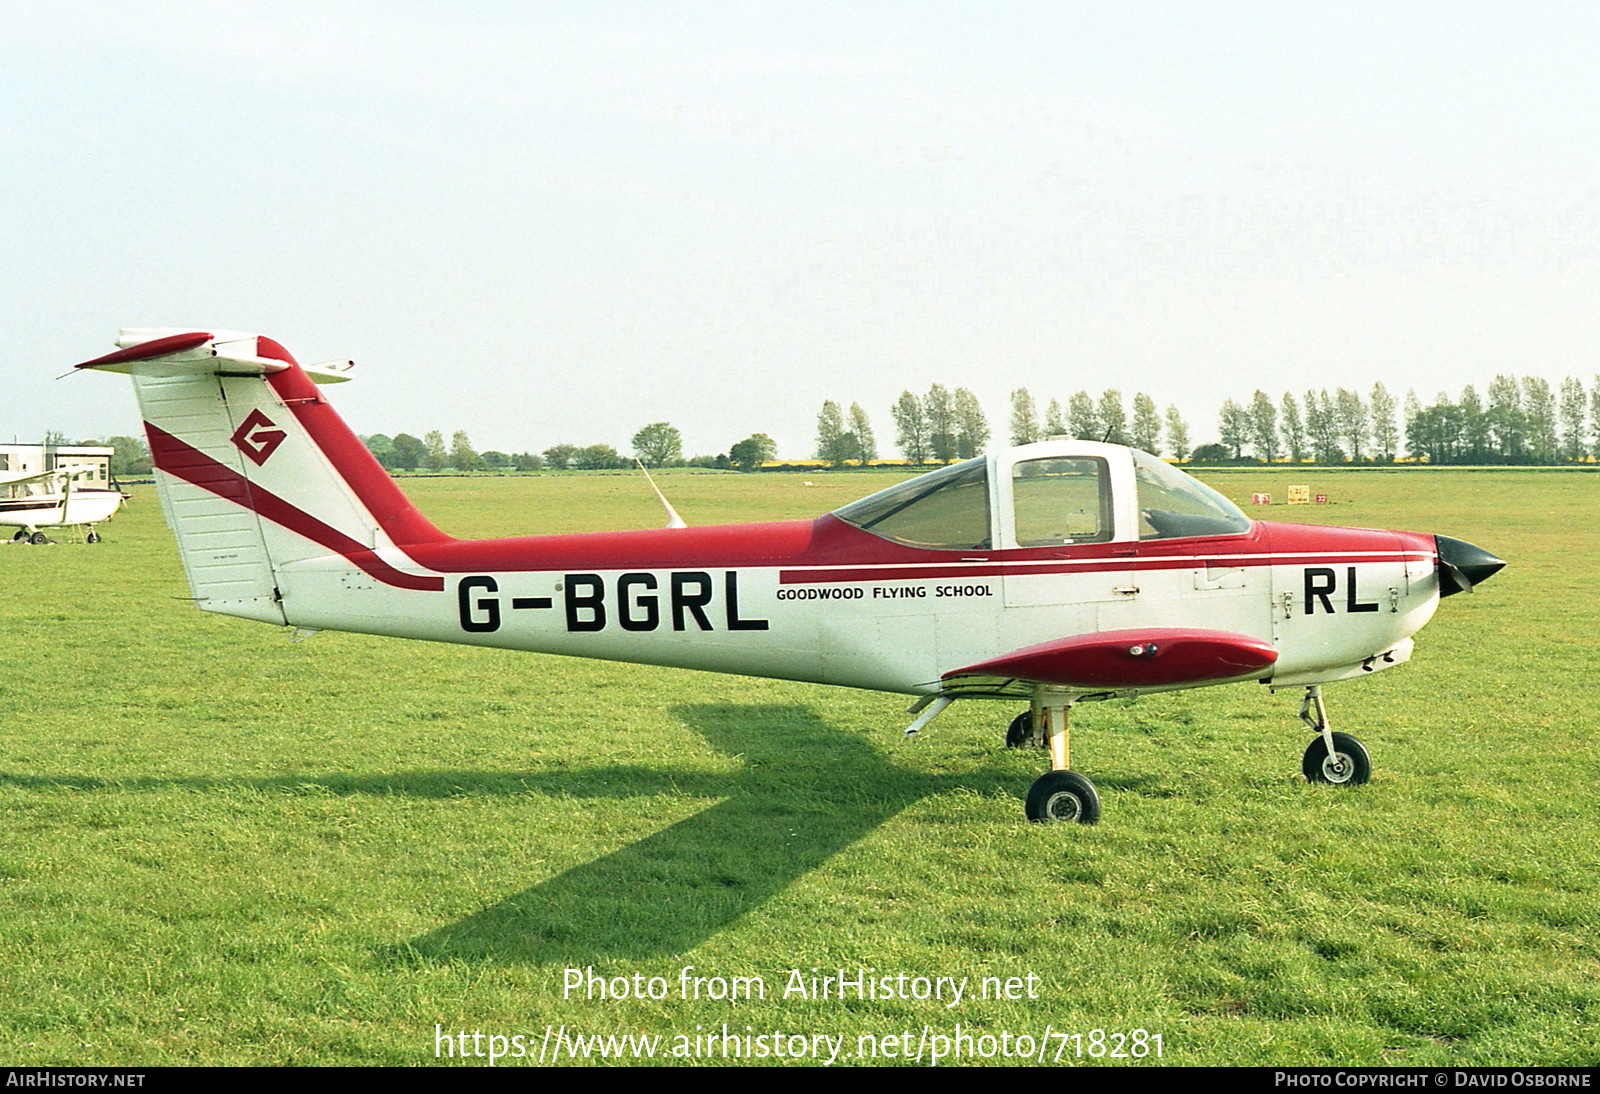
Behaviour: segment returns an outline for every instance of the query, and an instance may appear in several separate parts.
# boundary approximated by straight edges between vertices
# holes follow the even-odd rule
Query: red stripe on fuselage
[[[782,570],[779,584],[804,584],[962,578],[981,578],[1144,571],[1179,569],[1378,563],[1428,560],[1432,556],[1419,554],[1369,552],[1358,554],[1331,553],[1257,557],[1197,556],[1166,558],[1145,558],[1127,557],[1039,564],[1030,564],[1003,558],[986,563],[944,566],[835,568]]]
[[[421,591],[442,591],[444,583],[441,577],[406,574],[388,564],[371,549],[258,485],[250,483],[245,477],[147,421],[145,427],[155,467],[249,510],[340,555],[377,580],[398,588]]]
[[[920,551],[917,558],[849,559],[834,565],[803,565],[813,560],[795,560],[779,573],[780,584],[805,584],[1008,577],[1180,569],[1349,564],[1433,561],[1434,551],[1431,537],[1412,533],[1254,522],[1249,532],[1234,536],[1178,539],[994,551],[975,549],[961,553],[988,557],[952,559],[950,551]]]

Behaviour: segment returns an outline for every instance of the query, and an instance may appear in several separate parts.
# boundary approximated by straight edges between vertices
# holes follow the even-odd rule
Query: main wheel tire
[[[12,542],[21,542],[27,540],[29,535],[26,529],[19,529],[12,535]]]
[[[1324,738],[1320,735],[1314,738],[1304,753],[1302,767],[1305,778],[1310,782],[1347,786],[1360,785],[1370,781],[1371,763],[1367,752],[1358,739],[1348,734],[1335,731],[1332,735],[1335,754],[1330,758]]]
[[[49,537],[41,531],[32,533],[29,538],[28,542],[32,545],[44,545],[50,542]]]
[[[1021,748],[1026,747],[1032,742],[1034,735],[1032,713],[1030,709],[1017,715],[1009,724],[1005,736],[1005,744],[1007,748]]]
[[[1095,824],[1100,817],[1101,807],[1096,788],[1087,778],[1074,771],[1050,771],[1035,781],[1028,793],[1025,808],[1028,819],[1036,823],[1064,823]]]

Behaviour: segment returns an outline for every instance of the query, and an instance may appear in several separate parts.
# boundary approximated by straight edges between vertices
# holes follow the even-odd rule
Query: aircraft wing
[[[1267,640],[1232,632],[1186,628],[1138,628],[1073,636],[1031,646],[943,674],[941,683],[946,694],[1030,695],[1038,684],[1091,692],[1186,686],[1254,676],[1276,663],[1278,650]]]
[[[94,465],[81,465],[79,466],[59,467],[49,471],[14,474],[0,474],[0,485],[11,485],[79,477],[95,473],[97,469]]]

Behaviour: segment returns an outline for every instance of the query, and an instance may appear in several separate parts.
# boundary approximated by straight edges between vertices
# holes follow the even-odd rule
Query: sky
[[[329,392],[358,433],[467,430],[477,448],[535,452],[559,443],[628,445],[641,425],[666,420],[682,430],[685,454],[715,454],[759,430],[788,458],[810,456],[822,400],[862,404],[891,456],[893,399],[936,383],[974,390],[1003,444],[1012,388],[1028,387],[1038,402],[1111,388],[1180,407],[1198,444],[1214,438],[1221,401],[1314,388],[1416,390],[1422,401],[1506,374],[1593,378],[1600,368],[1600,5],[1439,3],[743,2],[190,3],[9,0],[0,6],[0,440],[135,433],[138,413],[122,377],[63,372],[111,349],[117,327],[176,326],[269,334],[304,362],[354,359],[357,380]]]

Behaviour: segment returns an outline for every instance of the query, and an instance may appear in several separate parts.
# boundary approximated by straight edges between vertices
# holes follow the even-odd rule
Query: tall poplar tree
[[[1495,461],[1490,418],[1481,399],[1472,385],[1466,385],[1463,389],[1458,405],[1459,413],[1455,423],[1460,432],[1458,447],[1460,461],[1468,463],[1482,463]],[[1448,404],[1449,400],[1441,395],[1441,402]]]
[[[1099,421],[1093,398],[1085,391],[1078,391],[1070,397],[1068,407],[1068,430],[1075,439],[1098,440],[1100,436]]]
[[[1057,399],[1051,398],[1048,404],[1043,429],[1045,437],[1064,436],[1069,435],[1069,429],[1060,404]]]
[[[1591,392],[1590,417],[1593,424],[1593,445],[1592,454],[1596,459],[1600,459],[1600,373],[1594,377],[1594,382]]]
[[[1555,463],[1560,451],[1557,400],[1549,382],[1541,377],[1526,377],[1522,379],[1523,405],[1527,423],[1527,443],[1528,455],[1532,462],[1539,464]]]
[[[1585,452],[1585,441],[1586,397],[1581,381],[1571,376],[1562,381],[1560,389],[1562,430],[1561,447],[1562,459],[1570,462],[1580,460]]]
[[[1154,399],[1146,393],[1140,392],[1135,395],[1132,402],[1133,416],[1131,427],[1132,446],[1155,455],[1161,455],[1161,421]]]
[[[1335,413],[1339,432],[1352,462],[1360,462],[1365,458],[1370,430],[1368,411],[1358,392],[1339,388],[1335,397]]]
[[[983,452],[990,440],[990,430],[976,395],[966,388],[956,388],[952,399],[956,441],[956,455],[963,459],[971,458]]]
[[[849,434],[852,441],[853,457],[864,464],[879,457],[874,434],[867,415],[859,403],[852,402],[849,413]]]
[[[1040,430],[1036,406],[1033,398],[1026,388],[1019,388],[1011,392],[1010,438],[1012,445],[1020,445],[1032,443],[1040,439]]]
[[[1484,412],[1487,423],[1490,442],[1497,462],[1520,463],[1525,461],[1527,448],[1526,442],[1527,424],[1523,408],[1520,385],[1514,377],[1497,375],[1488,388],[1488,405]]]
[[[1258,458],[1269,463],[1274,462],[1278,455],[1278,432],[1277,409],[1271,398],[1264,391],[1257,389],[1253,394],[1249,412],[1251,444]]]
[[[957,449],[955,414],[953,399],[949,391],[941,385],[933,383],[923,399],[924,414],[927,422],[931,454],[936,461],[947,463],[955,458]]]
[[[818,416],[817,427],[816,458],[824,460],[836,467],[841,466],[850,455],[846,441],[842,414],[839,405],[831,400],[826,400]]]
[[[1343,461],[1338,424],[1333,402],[1327,391],[1307,390],[1304,397],[1305,421],[1314,461],[1320,464],[1337,464]]]
[[[1371,435],[1375,458],[1383,462],[1393,462],[1399,447],[1399,436],[1395,418],[1395,401],[1381,382],[1376,382],[1369,395],[1369,404]]]
[[[921,400],[911,391],[905,390],[893,405],[891,413],[896,425],[896,443],[905,458],[919,465],[926,462],[930,454],[930,450],[926,417]]]
[[[1284,392],[1280,404],[1279,429],[1284,449],[1292,462],[1297,464],[1303,461],[1307,455],[1308,441],[1299,406],[1291,392]]]
[[[1222,445],[1229,450],[1231,458],[1236,460],[1242,458],[1243,448],[1248,443],[1251,425],[1250,415],[1247,409],[1229,398],[1224,403],[1219,415],[1219,438]]]
[[[448,454],[441,431],[435,430],[426,433],[423,439],[426,451],[425,467],[430,470],[440,470],[448,465]]]
[[[459,471],[467,471],[476,470],[479,466],[479,456],[471,444],[466,431],[454,431],[449,456],[449,466]]]
[[[1113,389],[1108,389],[1102,393],[1096,406],[1096,435],[1093,439],[1106,441],[1117,444],[1127,444],[1129,440],[1126,428],[1126,415],[1120,391]]]
[[[1174,458],[1180,462],[1186,461],[1191,453],[1189,428],[1175,405],[1169,405],[1165,417],[1166,443]]]

